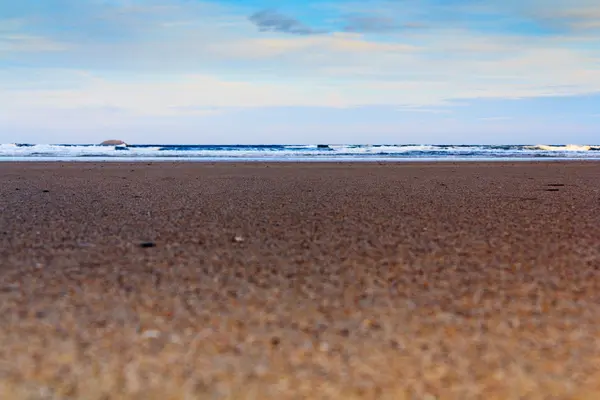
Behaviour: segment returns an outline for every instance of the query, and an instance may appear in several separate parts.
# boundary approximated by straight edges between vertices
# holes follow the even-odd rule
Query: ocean
[[[115,146],[68,144],[0,144],[0,161],[192,161],[385,161],[440,161],[447,160],[460,161],[509,160],[553,160],[600,159],[600,146],[582,145],[425,145],[413,144],[391,145],[212,145],[168,145],[146,144]]]

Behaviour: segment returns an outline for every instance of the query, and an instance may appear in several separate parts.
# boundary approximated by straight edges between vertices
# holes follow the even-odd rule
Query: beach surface
[[[600,391],[600,162],[486,163],[280,163],[0,163],[0,399],[440,399],[599,399]]]

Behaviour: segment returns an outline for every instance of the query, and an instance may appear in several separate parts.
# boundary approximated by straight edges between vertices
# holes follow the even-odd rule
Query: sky
[[[215,0],[0,0],[0,143],[96,143],[113,137],[130,143],[265,144],[343,143],[552,144],[600,144],[600,0],[591,0]]]

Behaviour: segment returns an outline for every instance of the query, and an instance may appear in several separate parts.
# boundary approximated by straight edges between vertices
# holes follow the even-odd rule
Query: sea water
[[[197,145],[170,145],[142,144],[122,146],[111,146],[68,144],[0,144],[0,161],[176,161],[367,161],[454,161],[515,160],[600,159],[600,146],[582,145],[425,145],[411,144],[389,145]]]

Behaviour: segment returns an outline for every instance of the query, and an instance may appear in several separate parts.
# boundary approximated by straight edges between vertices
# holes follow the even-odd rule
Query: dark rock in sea
[[[330,146],[325,144],[320,144],[316,146],[318,147],[316,148],[321,149],[330,149]]]
[[[117,140],[111,139],[112,140],[107,140],[102,142],[100,145],[107,146],[122,146],[127,144],[125,142],[121,140]]]
[[[156,247],[156,244],[153,242],[142,242],[144,243],[140,243],[140,247],[143,248],[152,248]]]

